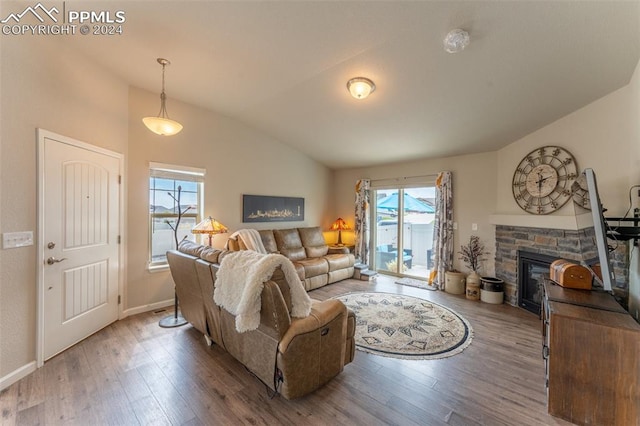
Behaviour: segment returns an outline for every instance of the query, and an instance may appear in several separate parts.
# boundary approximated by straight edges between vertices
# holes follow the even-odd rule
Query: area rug
[[[435,286],[431,285],[426,281],[412,278],[404,277],[399,279],[398,279],[394,282],[398,284],[405,285],[420,288],[431,290],[436,290]]]
[[[376,292],[356,292],[334,297],[356,312],[356,329],[355,336],[357,350],[388,357],[419,360],[445,358],[462,352],[472,341],[473,331],[468,321],[450,309],[436,303],[415,297],[396,294]]]

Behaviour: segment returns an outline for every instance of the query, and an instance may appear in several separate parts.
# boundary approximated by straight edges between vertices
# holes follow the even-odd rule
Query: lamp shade
[[[350,93],[354,98],[359,99],[363,99],[367,98],[370,94],[374,92],[376,87],[373,81],[369,79],[362,77],[357,77],[352,79],[347,82],[347,87]]]
[[[341,218],[339,218],[331,225],[331,230],[349,230],[351,229],[347,223]]]
[[[337,230],[338,232],[338,238],[337,243],[338,247],[343,245],[341,237],[341,231],[344,230],[349,230],[351,229],[348,225],[343,219],[339,217],[331,226],[331,230]]]
[[[191,231],[194,234],[209,234],[209,246],[211,246],[212,240],[212,235],[219,234],[228,232],[228,228],[209,216],[196,225]]]
[[[167,118],[152,116],[143,118],[142,120],[146,127],[153,132],[159,135],[167,136],[171,136],[176,134],[180,132],[183,128],[181,124],[176,121]]]

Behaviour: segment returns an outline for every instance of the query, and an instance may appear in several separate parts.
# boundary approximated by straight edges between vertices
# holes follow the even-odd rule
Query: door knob
[[[53,265],[53,264],[61,262],[67,259],[67,258],[56,259],[53,257],[51,257],[47,259],[46,263],[49,265]]]

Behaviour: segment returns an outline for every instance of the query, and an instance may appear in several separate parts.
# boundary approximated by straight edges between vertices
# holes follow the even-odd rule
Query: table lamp
[[[216,234],[227,233],[228,229],[223,225],[214,219],[210,216],[196,225],[191,231],[194,234],[208,234],[209,240],[209,246],[212,246],[212,236]]]
[[[338,232],[338,236],[337,245],[339,246],[343,246],[344,244],[342,243],[341,236],[341,231],[344,230],[352,230],[342,218],[338,218],[333,224],[330,229],[335,231],[336,229]]]

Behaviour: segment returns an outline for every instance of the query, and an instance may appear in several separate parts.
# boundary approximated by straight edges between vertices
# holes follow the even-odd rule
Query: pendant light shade
[[[153,132],[159,135],[168,136],[174,135],[178,133],[182,130],[183,126],[176,121],[167,118],[157,117],[146,117],[142,119],[142,120],[146,127]]]
[[[170,119],[166,110],[165,78],[165,67],[171,64],[169,60],[162,58],[158,58],[157,62],[162,65],[162,91],[160,96],[161,100],[161,107],[158,116],[144,117],[142,120],[146,127],[153,132],[159,135],[168,136],[174,135],[178,133],[182,130],[183,126],[178,122]]]

